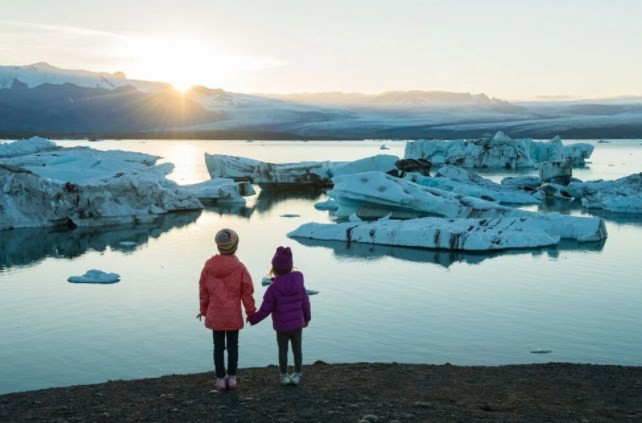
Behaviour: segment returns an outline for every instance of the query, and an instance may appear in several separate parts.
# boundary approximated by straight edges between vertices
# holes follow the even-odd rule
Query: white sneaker
[[[294,374],[290,376],[290,378],[291,382],[295,385],[297,385],[301,382],[302,378],[302,373],[294,373]]]
[[[217,378],[216,385],[216,389],[219,391],[225,391],[227,388],[226,379],[224,378]]]
[[[230,391],[231,390],[237,389],[237,384],[236,377],[234,376],[228,376],[227,383],[227,387]]]
[[[280,381],[281,385],[287,385],[292,384],[292,380],[290,377],[287,373],[280,375]]]

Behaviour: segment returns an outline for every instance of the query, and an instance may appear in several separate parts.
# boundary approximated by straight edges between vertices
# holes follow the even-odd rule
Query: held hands
[[[304,323],[304,328],[308,327],[308,323],[310,322],[306,321]]]

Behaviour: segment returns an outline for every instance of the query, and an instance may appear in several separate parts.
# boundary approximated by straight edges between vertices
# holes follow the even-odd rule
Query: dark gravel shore
[[[243,369],[239,371],[239,389],[231,392],[212,392],[214,374],[175,375],[152,379],[128,381],[114,381],[101,384],[48,389],[0,396],[0,422],[102,422],[113,421],[196,422],[204,421],[233,422],[457,422],[493,421],[514,422],[642,422],[642,367],[565,364],[561,363],[491,367],[465,367],[446,365],[371,364],[367,363],[330,365],[319,362],[304,368],[304,381],[298,386],[279,386],[277,367]]]

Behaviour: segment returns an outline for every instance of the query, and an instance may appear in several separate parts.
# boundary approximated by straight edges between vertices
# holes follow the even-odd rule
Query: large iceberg
[[[536,168],[538,163],[571,159],[574,166],[583,166],[586,159],[590,157],[594,148],[591,144],[581,143],[564,146],[560,138],[556,137],[547,142],[534,141],[530,139],[512,139],[499,130],[492,138],[485,138],[470,140],[419,140],[407,142],[404,157],[408,159],[426,159],[437,165],[450,164],[471,168],[507,168],[511,169],[526,168]]]
[[[367,172],[359,174],[333,177],[334,188],[327,194],[340,205],[335,214],[339,217],[347,217],[354,214],[362,218],[382,217],[392,213],[392,218],[408,218],[428,216],[436,216],[448,218],[481,218],[492,219],[500,217],[512,217],[537,218],[538,225],[545,227],[545,231],[551,235],[581,241],[595,241],[607,238],[606,228],[603,220],[599,218],[570,216],[553,213],[543,214],[508,207],[482,199],[417,184],[408,180],[396,178],[381,172]]]
[[[201,199],[208,202],[245,204],[244,196],[253,195],[254,191],[250,184],[236,182],[230,179],[215,179],[196,184],[181,186],[166,177],[175,169],[172,163],[155,164],[161,157],[142,153],[116,150],[101,151],[86,147],[59,148],[46,139],[34,138],[0,145],[5,157],[0,159],[0,188],[3,194],[0,200],[0,229],[56,226],[64,224],[75,226],[109,225],[156,220],[158,216],[172,211],[202,209]]]
[[[583,206],[589,209],[599,209],[616,213],[642,213],[642,173],[638,173],[614,180],[602,180],[583,182],[571,182],[567,187],[570,194],[581,199]]]
[[[155,220],[158,216],[169,212],[200,209],[203,207],[197,198],[175,185],[161,183],[154,172],[142,172],[135,174],[125,174],[86,184],[77,184],[46,179],[28,170],[8,165],[0,164],[0,185],[2,192],[0,199],[0,230],[18,228],[57,226],[90,226],[144,222]]]
[[[334,162],[330,161],[314,162],[279,163],[269,163],[247,158],[217,154],[213,155],[205,153],[205,160],[208,171],[212,178],[229,178],[239,181],[247,181],[263,187],[273,187],[281,185],[309,185],[323,187],[332,187],[331,177],[374,170],[386,172],[395,169],[395,164],[399,158],[391,155],[378,155],[349,162]]]
[[[320,240],[330,240],[421,248],[473,251],[484,251],[540,247],[554,245],[560,241],[560,237],[546,232],[539,223],[537,218],[525,218],[465,219],[467,218],[451,219],[429,217],[409,220],[391,220],[372,222],[354,222],[333,224],[309,223],[303,225],[288,234],[291,238],[310,238]]]

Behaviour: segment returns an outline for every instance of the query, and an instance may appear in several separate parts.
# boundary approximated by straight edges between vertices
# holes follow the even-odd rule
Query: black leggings
[[[238,360],[238,338],[239,332],[238,330],[230,331],[219,331],[213,330],[214,353],[213,351],[215,369],[217,378],[224,378],[226,374],[226,371],[224,359],[224,350],[227,349],[228,353],[228,365],[227,374],[231,376],[236,375]]]
[[[302,367],[302,329],[297,329],[292,331],[282,332],[277,331],[276,335],[279,351],[279,365],[281,373],[283,374],[287,373],[288,361],[288,345],[291,340],[294,358],[295,372],[300,374]]]

